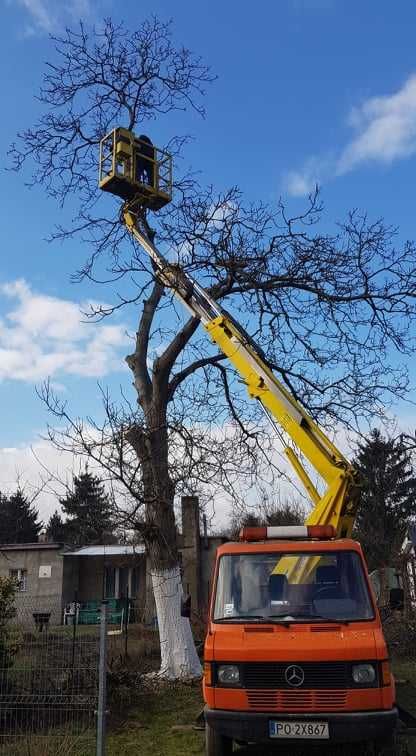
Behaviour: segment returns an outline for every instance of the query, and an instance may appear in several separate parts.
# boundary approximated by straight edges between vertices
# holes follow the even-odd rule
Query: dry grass
[[[90,756],[95,750],[95,733],[92,732],[77,736],[72,734],[36,736],[34,735],[26,736],[22,736],[12,741],[8,740],[3,745],[0,737],[0,754],[10,756]]]
[[[203,704],[199,684],[163,684],[153,685],[148,682],[145,689],[141,690],[134,706],[128,707],[124,716],[112,721],[108,729],[107,756],[125,756],[130,753],[138,753],[142,756],[204,756],[204,732],[192,728]],[[93,739],[54,736],[50,737],[25,739],[2,752],[0,744],[0,753],[9,756],[89,756],[95,752]],[[303,748],[285,748],[280,750],[264,748],[245,747],[238,750],[238,756],[277,756],[278,753],[287,756],[364,756],[365,750],[358,745],[339,747],[320,745]],[[409,751],[405,745],[397,753],[402,755],[406,753],[414,754],[413,745],[409,741]],[[178,725],[185,725],[184,730],[172,729]]]
[[[402,616],[401,614],[393,613],[383,621],[383,632],[392,657],[396,659],[405,658],[407,661],[411,659],[416,660],[416,617],[408,618]]]
[[[127,660],[130,666],[138,665],[143,661],[150,659],[160,659],[160,649],[159,636],[157,630],[150,629],[146,628],[141,625],[131,625],[128,629],[127,640],[125,634],[113,635],[109,636],[108,641],[108,657],[110,665],[114,664],[114,660],[125,660],[127,650]]]
[[[108,756],[124,756],[128,753],[139,753],[146,756],[204,756],[204,733],[192,727],[203,705],[199,683],[189,685],[152,683],[146,676],[147,671],[157,668],[159,663],[159,644],[157,631],[134,625],[129,628],[127,651],[127,661],[125,657],[125,635],[111,636],[109,640],[109,684],[111,717],[109,721],[107,751]],[[31,737],[7,744],[7,749],[3,751],[0,737],[0,755],[18,756],[89,756],[95,752],[94,732],[81,737],[61,735],[57,733],[50,737]],[[339,747],[318,745],[305,748],[285,748],[283,752],[265,748],[240,748],[237,756],[275,756],[278,752],[290,756],[359,756],[366,751],[358,745]],[[407,685],[398,686],[400,696],[405,698],[416,716],[416,648],[412,647],[412,659],[395,659],[394,666],[396,677],[408,681]],[[387,632],[391,645],[398,650],[403,647],[400,640],[402,629],[398,624],[391,623]],[[416,754],[416,739],[401,744],[398,754]],[[184,730],[172,729],[174,725],[186,725]]]

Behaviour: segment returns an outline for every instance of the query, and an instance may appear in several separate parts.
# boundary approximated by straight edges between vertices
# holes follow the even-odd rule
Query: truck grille
[[[248,706],[251,710],[266,711],[288,711],[292,712],[315,711],[323,711],[328,712],[341,710],[345,708],[347,704],[347,690],[333,690],[329,691],[321,690],[277,690],[273,691],[261,690],[247,691]]]
[[[243,677],[241,686],[246,689],[275,689],[287,689],[296,695],[306,689],[317,689],[340,690],[354,687],[351,675],[351,664],[341,662],[329,662],[321,663],[311,662],[259,663],[249,662],[241,665]],[[301,668],[304,675],[304,682],[295,690],[286,680],[286,670],[292,665]]]

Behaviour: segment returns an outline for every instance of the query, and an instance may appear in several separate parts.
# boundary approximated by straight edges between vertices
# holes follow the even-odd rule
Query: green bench
[[[101,608],[101,601],[89,601],[81,603],[78,613],[77,623],[80,625],[99,624],[101,615],[100,606]],[[125,601],[122,599],[107,599],[107,620],[108,624],[119,625],[121,626],[124,616]]]

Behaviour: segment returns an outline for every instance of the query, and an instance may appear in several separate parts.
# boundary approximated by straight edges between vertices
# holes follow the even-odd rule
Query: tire
[[[233,740],[220,734],[212,728],[206,722],[205,733],[205,756],[230,756],[233,752]]]

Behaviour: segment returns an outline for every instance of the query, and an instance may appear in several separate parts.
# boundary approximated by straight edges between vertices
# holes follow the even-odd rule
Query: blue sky
[[[155,0],[125,1],[123,5],[107,0],[0,0],[2,15],[0,54],[3,116],[0,125],[3,165],[6,151],[17,130],[33,123],[40,109],[33,96],[39,85],[44,62],[54,56],[48,36],[81,17],[88,23],[99,22],[106,14],[125,21],[135,27],[151,11],[166,20],[172,17],[175,40],[199,53],[219,77],[207,92],[205,121],[193,113],[175,115],[157,125],[164,142],[174,133],[190,133],[196,138],[187,148],[186,160],[201,171],[203,178],[221,188],[236,184],[250,197],[275,201],[282,195],[292,209],[302,207],[303,196],[317,179],[321,183],[328,217],[333,222],[354,206],[364,209],[374,218],[383,215],[389,223],[399,226],[402,238],[415,238],[416,98],[416,4],[405,0],[398,6],[386,1],[366,3],[348,0],[282,0],[260,3],[212,0],[205,2]],[[39,189],[30,190],[24,186],[24,176],[0,172],[1,207],[0,304],[0,447],[9,449],[1,486],[11,482],[12,470],[27,470],[27,449],[45,425],[46,415],[35,394],[35,385],[48,374],[82,414],[98,408],[97,379],[116,387],[131,382],[121,359],[128,349],[126,331],[134,325],[127,314],[99,327],[82,324],[78,307],[92,298],[106,300],[110,293],[70,282],[70,275],[80,264],[88,251],[77,242],[49,245],[44,240],[54,223],[65,217]]]

